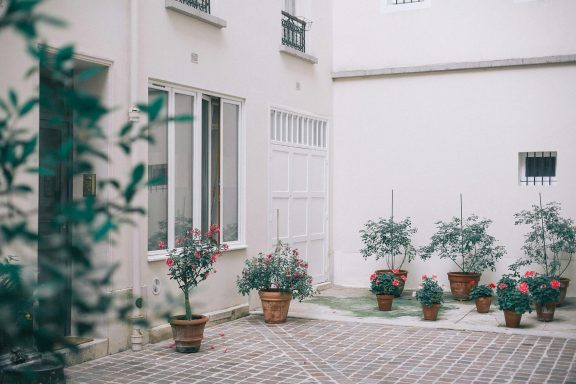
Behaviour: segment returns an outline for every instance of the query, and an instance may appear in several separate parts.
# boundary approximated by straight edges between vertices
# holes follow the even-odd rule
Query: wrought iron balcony
[[[206,13],[210,14],[210,0],[175,0],[183,4],[191,7]]]
[[[399,5],[404,4],[417,3],[422,2],[425,0],[391,0],[393,5]]]
[[[283,26],[282,44],[286,46],[290,47],[302,52],[305,52],[305,43],[306,21],[296,17],[282,10],[282,28]]]

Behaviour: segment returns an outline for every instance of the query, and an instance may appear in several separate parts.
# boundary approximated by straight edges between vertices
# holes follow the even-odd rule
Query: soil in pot
[[[432,304],[431,308],[425,305],[422,305],[422,309],[423,315],[424,320],[436,321],[441,304]]]
[[[259,295],[261,300],[265,323],[276,324],[286,322],[292,296],[290,292],[280,291],[259,291]]]
[[[545,322],[549,322],[553,321],[556,306],[556,302],[550,302],[544,303],[536,302],[534,303],[537,315],[537,320]]]
[[[396,273],[395,273],[391,270],[388,269],[384,270],[376,270],[375,273],[377,275],[383,273],[393,274],[399,281],[400,285],[398,286],[398,290],[396,294],[393,296],[397,297],[401,296],[404,289],[405,282],[402,278],[402,276],[406,276],[407,279],[407,275],[409,273],[405,270],[400,270]]]
[[[507,310],[503,310],[504,314],[505,321],[506,327],[513,328],[519,328],[520,323],[522,316],[522,314]]]
[[[448,280],[449,278],[451,292],[454,298],[458,300],[469,300],[470,291],[473,287],[478,285],[481,275],[480,273],[448,272]],[[474,284],[470,284],[471,280],[475,282]]]
[[[378,307],[380,311],[389,311],[392,309],[392,305],[394,297],[394,295],[393,295],[376,294],[377,301],[378,303]]]
[[[199,351],[203,337],[206,322],[208,321],[208,317],[203,315],[192,315],[192,320],[186,320],[184,315],[182,316],[174,316],[170,322],[175,342],[176,351],[184,353],[195,353]]]
[[[564,304],[564,301],[566,297],[568,287],[569,287],[570,280],[569,278],[561,277],[559,280],[561,285],[560,288],[560,294],[559,301],[556,306],[560,306]]]
[[[478,297],[475,302],[478,314],[479,313],[487,313],[489,312],[492,301],[492,297]]]

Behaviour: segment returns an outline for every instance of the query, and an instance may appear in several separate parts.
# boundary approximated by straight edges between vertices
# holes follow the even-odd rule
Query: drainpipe
[[[143,332],[137,322],[143,318],[142,307],[142,299],[140,257],[140,231],[134,230],[132,233],[132,265],[133,287],[133,305],[131,342],[133,351],[137,351],[142,350]],[[138,0],[131,0],[130,5],[130,99],[129,120],[136,124],[139,122],[140,112],[137,107],[139,74],[138,69],[139,52],[138,48],[139,40],[139,13]],[[135,165],[140,161],[139,156],[138,143],[133,147],[132,156],[132,164]]]

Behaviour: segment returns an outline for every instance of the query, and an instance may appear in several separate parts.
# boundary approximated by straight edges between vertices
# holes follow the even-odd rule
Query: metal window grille
[[[389,0],[390,4],[395,5],[408,4],[415,3],[424,2],[424,0]]]
[[[305,52],[305,41],[306,21],[292,15],[282,10],[282,29],[283,27],[282,44],[295,49],[302,52]]]
[[[276,109],[272,109],[270,117],[270,137],[273,142],[301,147],[323,149],[327,149],[327,121],[322,119],[311,116]]]
[[[168,169],[167,164],[155,164],[151,165],[148,165],[148,179],[154,182],[149,185],[149,191],[163,191],[167,190],[167,171]]]
[[[206,13],[210,14],[210,0],[176,0],[179,2],[183,4],[199,10]]]
[[[526,185],[551,185],[556,182],[556,174],[557,156],[556,152],[528,152],[520,154],[522,168],[521,173],[521,184]]]

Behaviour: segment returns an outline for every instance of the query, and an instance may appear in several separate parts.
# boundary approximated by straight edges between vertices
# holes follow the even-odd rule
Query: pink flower
[[[298,256],[299,254],[299,253],[298,249],[293,249],[293,250],[292,252],[294,256]]]
[[[158,247],[162,249],[166,247],[166,243],[162,241],[161,240],[158,244]]]
[[[376,281],[376,284],[380,284],[380,280],[378,278]]]
[[[469,285],[475,285],[476,284],[475,280],[471,280],[469,283],[471,284]]]
[[[404,282],[408,279],[407,278],[405,275],[402,275],[401,278]]]
[[[490,283],[488,286],[491,288],[495,288],[497,286],[493,283]]]
[[[396,279],[395,278],[392,282],[392,285],[397,286],[401,285],[400,284],[400,282]]]
[[[229,245],[228,244],[224,244],[223,249],[225,250],[223,251],[228,251],[229,249]]]
[[[536,272],[534,271],[527,271],[524,276],[527,277],[534,277],[536,274]]]
[[[523,293],[526,294],[529,292],[529,288],[527,283],[525,282],[521,282],[518,287],[518,290]]]
[[[505,283],[501,283],[498,285],[498,289],[502,290],[507,288],[508,287]]]
[[[376,280],[377,275],[375,273],[370,276],[370,280],[373,281],[375,278]]]
[[[399,273],[399,269],[395,268],[396,269],[392,269],[392,271],[394,274],[398,274]]]
[[[299,274],[298,273],[294,273],[293,276],[295,277],[299,277]]]
[[[435,280],[437,279],[437,275],[436,274],[432,274],[432,279]]]
[[[210,259],[211,262],[215,262],[216,260],[216,254],[213,254]]]
[[[201,255],[200,257],[200,253],[196,252],[194,255],[194,256],[196,259],[200,259]]]
[[[561,284],[558,280],[552,280],[550,283],[551,287],[555,289],[556,289],[560,288]]]
[[[543,283],[540,287],[541,289],[545,289],[546,287],[545,283],[544,285]]]
[[[168,266],[172,266],[174,262],[173,263],[173,259],[169,258],[167,260],[166,258],[166,263]]]
[[[183,241],[183,239],[179,237],[179,238],[176,239],[176,243],[177,245],[181,245]]]
[[[425,275],[424,273],[421,277],[422,279],[426,279],[427,277],[426,273]]]

